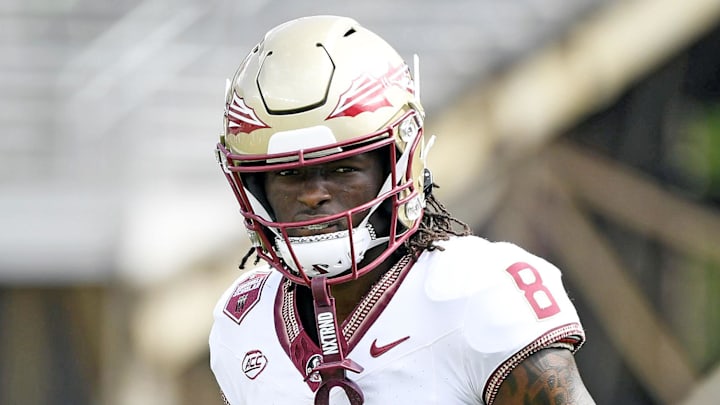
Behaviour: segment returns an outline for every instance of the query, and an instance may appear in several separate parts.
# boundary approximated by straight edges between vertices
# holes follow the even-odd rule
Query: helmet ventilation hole
[[[351,28],[342,36],[347,37],[351,35],[356,32],[355,28]]]

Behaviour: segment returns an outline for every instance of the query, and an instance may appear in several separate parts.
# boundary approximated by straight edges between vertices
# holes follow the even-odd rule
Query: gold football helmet
[[[412,75],[406,63],[388,43],[350,18],[330,16],[315,16],[292,20],[269,31],[264,38],[244,59],[227,86],[223,133],[217,147],[219,161],[240,205],[249,236],[259,256],[296,283],[310,285],[310,278],[320,275],[327,275],[329,284],[344,282],[361,276],[383,261],[418,229],[424,206],[425,145],[423,137],[423,111]],[[376,198],[368,204],[328,217],[310,221],[288,223],[276,222],[262,188],[251,178],[258,173],[291,169],[340,159],[386,147],[391,157],[387,178]],[[339,219],[347,220],[347,231],[305,237],[289,237],[289,228],[315,226]],[[373,215],[382,215],[389,223],[387,235],[376,235],[368,220]],[[368,249],[385,243],[387,247],[379,256],[363,266],[358,266]],[[361,211],[369,212],[361,224],[353,226],[350,216]],[[390,210],[377,210],[382,204]]]

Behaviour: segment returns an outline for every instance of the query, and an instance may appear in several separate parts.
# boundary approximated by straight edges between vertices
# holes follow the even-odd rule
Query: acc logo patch
[[[247,352],[243,360],[243,371],[247,377],[251,379],[255,379],[264,369],[267,364],[267,359],[260,350],[253,350],[248,352]]]
[[[259,299],[262,291],[262,287],[270,274],[269,272],[260,272],[251,275],[239,283],[230,297],[224,308],[224,313],[229,317],[239,324],[247,313],[255,306]]]

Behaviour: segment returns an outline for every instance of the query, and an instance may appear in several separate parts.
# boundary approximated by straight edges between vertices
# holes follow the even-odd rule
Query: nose
[[[310,208],[316,208],[322,205],[327,201],[331,199],[331,194],[329,193],[325,179],[320,175],[308,175],[302,183],[297,198],[299,202]]]

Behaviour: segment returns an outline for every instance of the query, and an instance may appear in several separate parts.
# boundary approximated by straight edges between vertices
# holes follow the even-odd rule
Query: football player
[[[564,289],[558,268],[510,243],[495,243],[472,235],[467,225],[451,216],[433,194],[433,180],[425,162],[432,142],[423,136],[424,111],[419,99],[415,73],[390,45],[352,19],[332,16],[314,16],[293,20],[272,29],[244,59],[227,86],[223,133],[217,147],[218,159],[238,201],[253,248],[243,260],[243,265],[252,253],[267,263],[241,275],[219,300],[210,337],[211,366],[227,404],[511,404],[519,403],[586,404],[594,403],[581,380],[572,354],[584,343],[584,333],[575,310]]]

